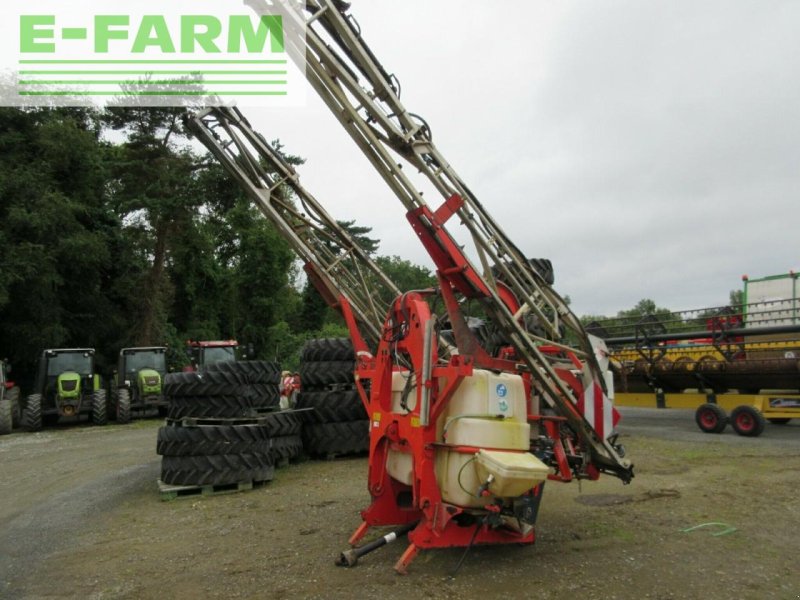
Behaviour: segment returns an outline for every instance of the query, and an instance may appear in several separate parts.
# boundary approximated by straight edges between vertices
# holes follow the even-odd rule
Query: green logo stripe
[[[226,70],[209,70],[204,69],[200,70],[111,70],[107,71],[99,70],[20,70],[19,75],[135,75],[139,74],[144,75],[254,75],[286,75],[287,71],[283,70],[279,71],[269,70],[265,71],[255,70],[238,71]]]
[[[240,84],[249,85],[287,85],[287,81],[243,80],[229,80],[231,81],[219,80],[215,81],[205,80],[188,81],[184,80],[165,80],[151,81],[129,80],[26,80],[17,82],[21,85],[51,85],[55,84],[68,85],[78,84],[91,85],[141,85],[145,86],[152,85],[215,85],[219,84],[228,85]]]
[[[209,95],[230,96],[285,96],[289,93],[285,91],[219,91],[208,90],[195,92],[185,91],[149,91],[127,92],[85,92],[63,91],[19,91],[19,95],[24,96],[43,96],[47,95],[60,96],[162,96],[205,96]]]
[[[229,64],[287,64],[287,60],[40,60],[19,60],[20,64],[155,64],[216,64],[220,65]]]

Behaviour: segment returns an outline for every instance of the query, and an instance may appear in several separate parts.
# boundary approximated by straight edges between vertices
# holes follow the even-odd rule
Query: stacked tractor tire
[[[275,466],[302,453],[301,421],[297,412],[279,410],[279,367],[274,363],[264,361],[218,362],[201,372],[167,374],[164,389],[169,405],[166,425],[158,430],[157,453],[162,456],[161,481],[165,484],[180,486],[220,486],[273,480]]]
[[[306,453],[313,457],[328,457],[362,453],[369,450],[369,419],[354,382],[355,356],[351,341],[345,337],[309,340],[301,352],[300,376],[303,390],[297,396],[296,409],[306,409],[301,412],[303,420],[303,442]]]

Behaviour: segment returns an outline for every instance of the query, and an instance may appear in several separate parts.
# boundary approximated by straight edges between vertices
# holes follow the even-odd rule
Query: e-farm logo
[[[294,105],[293,88],[302,88],[302,73],[297,73],[287,54],[287,45],[303,46],[304,40],[289,39],[296,31],[285,26],[291,7],[288,2],[270,4],[275,10],[265,14],[257,14],[242,4],[225,0],[201,0],[189,3],[139,0],[135,3],[109,3],[103,0],[88,0],[76,11],[76,3],[33,0],[29,2],[17,2],[15,55],[18,59],[11,76],[1,81],[3,105],[95,105],[102,104],[150,106],[241,103],[274,106]]]

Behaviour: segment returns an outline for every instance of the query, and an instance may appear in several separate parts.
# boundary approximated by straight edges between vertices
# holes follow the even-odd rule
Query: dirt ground
[[[626,409],[622,440],[636,466],[636,477],[629,487],[610,477],[581,484],[547,484],[534,546],[475,547],[454,579],[450,575],[463,551],[458,549],[422,552],[404,577],[391,568],[404,549],[402,541],[377,551],[349,570],[333,565],[359,521],[358,511],[366,505],[366,458],[293,464],[278,471],[276,479],[262,488],[235,494],[161,501],[156,487],[160,458],[154,453],[158,420],[101,428],[82,425],[53,428],[36,434],[18,433],[0,438],[0,598],[479,598],[773,598],[800,599],[800,502],[797,491],[800,474],[800,423],[768,427],[759,439],[745,439],[729,431],[719,436],[701,434],[694,425],[691,412]],[[721,528],[681,531],[707,522],[723,522],[736,530],[716,537]]]

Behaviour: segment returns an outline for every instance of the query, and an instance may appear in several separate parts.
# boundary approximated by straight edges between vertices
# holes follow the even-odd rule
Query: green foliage
[[[395,255],[396,256],[381,256],[376,258],[375,261],[378,265],[398,287],[401,291],[420,290],[438,286],[437,280],[433,273],[427,268],[414,264]]]
[[[743,309],[743,305],[745,301],[744,293],[745,292],[741,289],[730,290],[729,297],[729,306],[737,310],[737,312],[741,312]]]
[[[176,369],[186,364],[184,345],[187,339],[235,339],[254,349],[255,357],[276,360],[289,370],[298,368],[301,346],[310,338],[348,336],[341,317],[326,306],[313,288],[298,290],[295,258],[287,243],[212,158],[198,153],[183,128],[180,109],[114,108],[99,114],[83,109],[0,110],[0,353],[15,365],[15,378],[29,386],[36,358],[45,347],[96,347],[100,373],[108,374],[120,348],[135,345],[169,345],[169,364]],[[377,257],[377,262],[403,290],[426,288],[437,284],[430,271],[396,257]],[[340,223],[369,254],[376,255],[380,241],[369,236],[371,229],[347,220]],[[286,155],[291,164],[302,164],[303,158]]]

